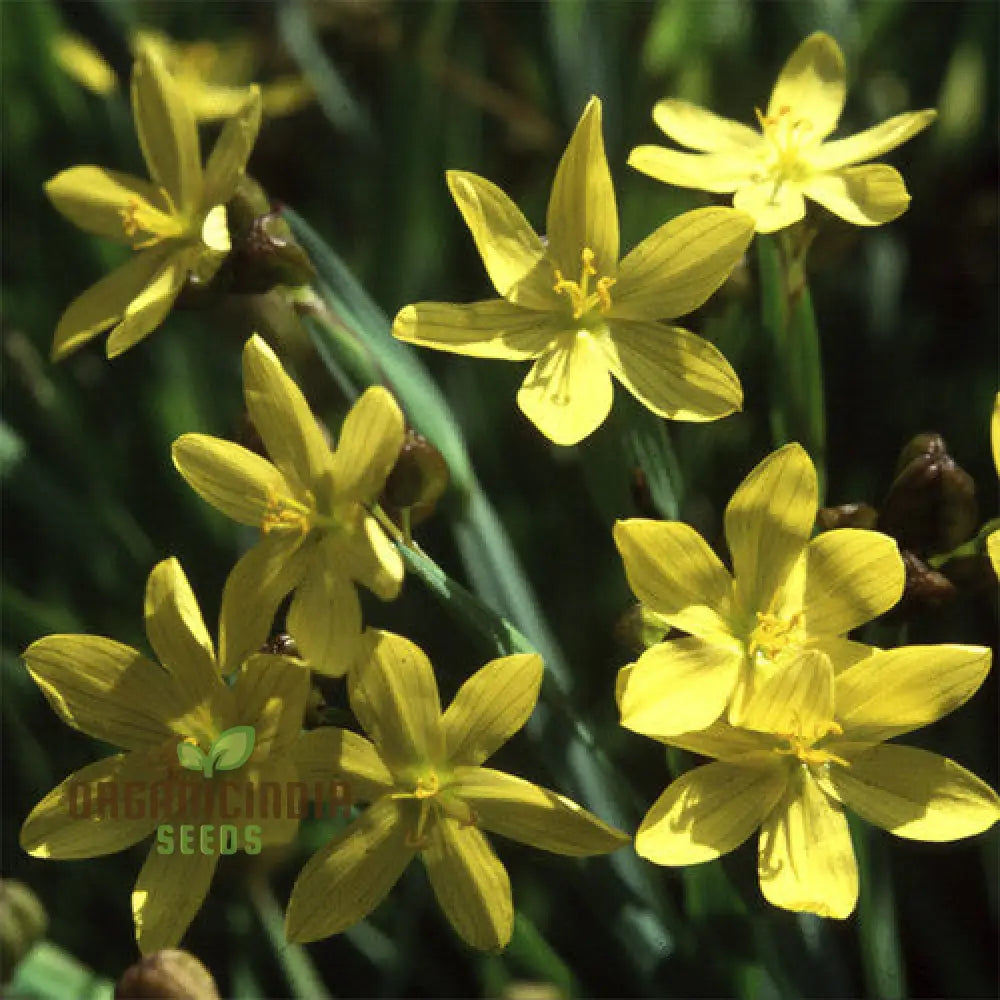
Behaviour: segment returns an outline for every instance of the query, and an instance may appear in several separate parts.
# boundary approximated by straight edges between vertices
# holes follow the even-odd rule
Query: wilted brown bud
[[[925,562],[912,552],[903,549],[902,554],[906,575],[903,595],[899,606],[903,613],[908,614],[930,609],[936,609],[953,600],[957,593],[956,586],[941,573],[928,566]]]
[[[877,510],[869,504],[862,502],[821,508],[817,516],[817,525],[820,531],[826,531],[841,528],[874,529],[877,523],[879,515]]]
[[[902,450],[897,466],[896,477],[882,506],[877,527],[895,538],[901,547],[923,555],[950,551],[972,535],[978,522],[978,508],[973,480],[949,455],[943,438],[934,432],[916,436]]]
[[[615,623],[614,630],[615,637],[620,644],[636,654],[640,654],[650,647],[664,640],[671,627],[661,617],[638,602],[620,615]]]
[[[220,995],[210,971],[193,954],[177,949],[165,949],[146,956],[123,973],[115,988],[114,1000],[193,1000],[220,1000]]]
[[[437,448],[421,435],[408,429],[403,447],[387,480],[379,503],[395,522],[399,524],[401,512],[409,510],[411,525],[420,523],[430,516],[449,483],[449,472],[446,462]]]
[[[8,982],[16,966],[38,940],[44,936],[48,925],[48,919],[44,907],[30,888],[19,880],[3,879],[0,883],[0,985]]]

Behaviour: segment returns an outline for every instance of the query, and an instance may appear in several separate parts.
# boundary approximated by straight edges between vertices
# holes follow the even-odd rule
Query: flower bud
[[[820,531],[825,531],[842,528],[874,529],[878,520],[878,511],[869,504],[861,502],[822,508],[818,511],[817,520],[817,526]]]
[[[901,547],[922,555],[950,551],[971,536],[977,526],[978,512],[973,481],[948,453],[944,439],[934,432],[915,436],[903,449],[897,464],[896,476],[882,507],[878,522],[878,528],[895,538]]]
[[[409,511],[411,525],[420,523],[428,518],[433,512],[437,502],[447,488],[449,481],[449,472],[446,462],[437,448],[421,435],[412,430],[407,430],[403,447],[387,480],[379,503],[394,521],[399,524],[402,511]]]
[[[905,571],[905,584],[900,606],[903,615],[909,615],[929,610],[935,610],[954,599],[958,591],[953,583],[941,573],[928,566],[925,562],[912,552],[903,549],[902,554]]]
[[[209,1000],[220,1000],[220,995],[210,971],[193,954],[177,949],[165,949],[146,956],[125,971],[116,985],[114,996],[116,1000]]]
[[[40,901],[28,886],[18,880],[4,879],[0,881],[0,986],[8,982],[16,966],[38,940],[44,936],[48,925],[47,915]]]

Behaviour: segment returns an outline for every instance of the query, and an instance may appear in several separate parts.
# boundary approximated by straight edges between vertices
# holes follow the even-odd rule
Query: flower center
[[[772,662],[782,653],[801,644],[805,639],[801,612],[796,612],[786,619],[774,614],[758,612],[756,616],[757,624],[747,640],[748,652],[755,665],[760,665],[762,660]]]
[[[280,495],[269,487],[267,499],[267,506],[261,522],[260,530],[265,535],[276,530],[294,530],[305,536],[318,518],[313,495],[309,492],[306,493],[306,503],[301,503],[289,497]]]
[[[557,293],[566,296],[571,304],[573,319],[579,319],[595,310],[606,314],[611,308],[610,288],[617,282],[615,278],[604,276],[598,277],[591,291],[590,281],[598,273],[594,265],[595,253],[588,247],[584,247],[581,253],[581,271],[579,281],[565,279],[560,269],[554,268],[555,279],[553,290]]]
[[[772,205],[776,200],[782,184],[787,181],[800,180],[808,168],[803,156],[803,148],[811,142],[814,127],[807,118],[792,118],[792,109],[787,105],[781,107],[776,115],[765,115],[755,108],[755,112],[766,142],[768,151],[765,163],[766,170],[755,178],[759,183],[769,179],[775,184],[771,195]]]
[[[125,206],[118,209],[124,235],[136,250],[153,246],[165,240],[180,236],[183,232],[175,207],[168,192],[161,187],[159,191],[169,207],[169,214],[164,213],[146,202],[135,197],[129,199]]]
[[[791,756],[797,758],[802,765],[811,768],[827,769],[830,763],[835,763],[847,767],[847,762],[843,759],[830,751],[814,745],[828,735],[842,735],[843,731],[839,724],[831,720],[828,724],[825,732],[815,738],[806,738],[796,733],[787,733],[777,734],[782,739],[787,740],[788,746],[775,748],[774,753],[783,756]]]
[[[408,831],[406,841],[409,846],[422,850],[428,846],[429,840],[426,832],[429,819],[434,812],[439,818],[455,820],[462,826],[477,825],[479,816],[469,805],[447,790],[447,780],[443,780],[434,768],[428,767],[402,783],[404,788],[411,785],[412,790],[394,792],[391,797],[398,800],[414,800],[420,807],[412,830]]]

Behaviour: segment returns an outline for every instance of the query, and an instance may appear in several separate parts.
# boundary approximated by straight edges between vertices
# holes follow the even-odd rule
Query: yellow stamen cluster
[[[787,619],[768,613],[757,612],[757,625],[751,634],[747,643],[749,655],[756,661],[763,659],[773,661],[781,653],[802,641],[803,634],[802,623],[802,613],[798,611]]]
[[[784,756],[792,756],[798,759],[800,763],[809,767],[824,767],[831,763],[836,763],[845,767],[849,766],[847,761],[827,750],[814,746],[817,741],[828,735],[843,735],[843,729],[839,724],[831,720],[828,725],[827,730],[820,736],[812,738],[806,738],[794,733],[787,733],[779,734],[781,738],[788,742],[788,746],[774,749],[776,754]]]
[[[133,249],[144,249],[157,244],[167,239],[180,235],[182,229],[175,220],[176,212],[168,193],[161,188],[160,193],[170,208],[170,215],[166,215],[137,198],[130,198],[126,206],[117,210],[122,222],[123,235],[132,243]]]
[[[596,280],[593,291],[590,290],[590,279],[598,273],[594,265],[595,253],[588,247],[584,247],[581,253],[582,262],[580,280],[576,281],[565,279],[560,269],[554,268],[555,280],[553,291],[567,296],[572,306],[574,319],[579,319],[595,309],[603,313],[609,312],[611,305],[610,289],[616,282],[615,278],[603,276]]]
[[[468,804],[449,794],[439,775],[431,768],[417,776],[412,791],[402,791],[393,793],[391,797],[398,800],[412,799],[419,803],[419,811],[415,828],[407,832],[406,843],[410,846],[422,850],[428,846],[429,840],[426,834],[427,823],[433,809],[444,817],[456,820],[462,827],[478,824],[478,815]]]
[[[315,511],[310,506],[298,502],[290,498],[281,496],[269,490],[267,500],[267,507],[261,523],[260,530],[265,535],[274,530],[293,529],[299,531],[304,538],[311,528]]]
[[[765,115],[755,108],[756,115],[769,149],[766,174],[762,174],[755,178],[758,182],[769,178],[775,183],[771,198],[773,204],[783,182],[799,179],[803,171],[802,148],[809,140],[814,127],[807,118],[791,118],[791,108],[783,105],[776,115]]]

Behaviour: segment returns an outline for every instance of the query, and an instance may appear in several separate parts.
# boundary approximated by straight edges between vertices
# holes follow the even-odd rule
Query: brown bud
[[[116,1000],[193,1000],[220,1000],[220,995],[210,971],[193,954],[177,949],[165,949],[146,956],[124,972],[116,985],[114,996]]]
[[[878,528],[896,539],[901,547],[923,555],[950,551],[971,536],[979,519],[973,481],[948,453],[944,440],[938,434],[928,433],[916,436],[902,449],[895,479],[883,504],[878,521]]]
[[[44,936],[48,925],[48,919],[44,908],[32,890],[22,882],[11,879],[2,879],[0,883],[0,985],[7,983],[15,967],[38,940]]]
[[[670,630],[670,626],[656,613],[638,603],[633,605],[617,618],[614,628],[614,633],[618,642],[633,653],[640,654],[650,647],[664,640]]]
[[[398,524],[403,511],[410,511],[410,525],[424,521],[432,514],[437,502],[446,490],[449,482],[449,472],[445,460],[436,447],[415,431],[408,429],[402,449],[387,480],[379,503]]]
[[[878,511],[869,504],[861,502],[822,508],[818,511],[817,520],[817,526],[820,531],[826,531],[841,528],[874,529],[878,520]]]
[[[906,575],[903,595],[900,604],[903,613],[907,615],[930,609],[935,610],[954,599],[957,593],[956,587],[946,576],[930,567],[914,553],[903,549],[902,554]]]

